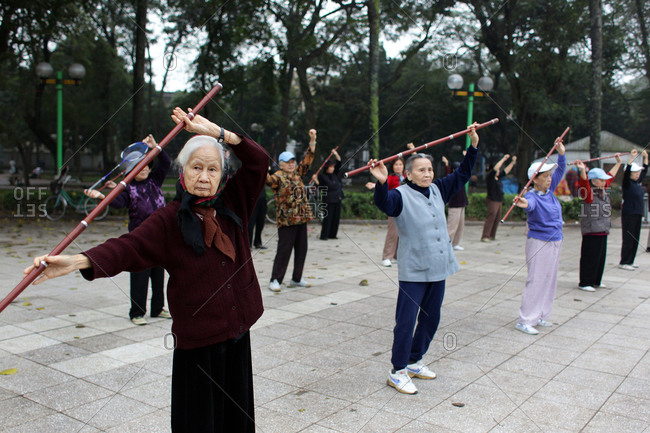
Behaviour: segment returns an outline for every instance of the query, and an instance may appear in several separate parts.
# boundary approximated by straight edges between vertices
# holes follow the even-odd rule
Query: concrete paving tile
[[[518,409],[504,419],[500,420],[496,426],[490,431],[497,433],[509,433],[513,432],[522,433],[538,433],[542,432],[565,433],[572,433],[572,431],[555,426],[551,426],[537,422],[535,422]]]
[[[76,377],[85,377],[125,365],[124,362],[96,353],[93,354],[51,364],[51,367]]]
[[[573,366],[568,366],[552,379],[555,381],[560,381],[576,385],[584,386],[598,390],[602,390],[609,393],[613,392],[617,389],[624,379],[624,377],[618,375],[594,371],[580,368]]]
[[[62,383],[71,379],[69,375],[62,373],[47,366],[41,365],[25,359],[11,356],[3,359],[2,369],[17,368],[17,373],[10,375],[0,375],[0,388],[20,395],[30,392]]]
[[[301,430],[301,433],[336,433],[339,431],[324,427],[314,424],[311,425],[305,429]]]
[[[67,342],[67,344],[95,353],[133,343],[133,340],[132,340],[117,336],[111,333],[106,333],[99,335],[80,339]]]
[[[150,340],[157,337],[162,337],[169,333],[169,330],[161,329],[160,327],[147,325],[143,326],[137,326],[133,325],[124,329],[115,331],[113,332],[115,335],[139,342]]]
[[[585,433],[609,433],[613,432],[622,433],[632,433],[645,432],[650,426],[648,422],[608,413],[604,412],[598,412],[582,431]]]
[[[258,335],[271,337],[282,340],[286,340],[299,335],[306,333],[309,329],[291,325],[286,323],[279,323],[268,326],[263,329],[253,329],[251,339]]]
[[[4,429],[8,429],[46,417],[57,413],[51,409],[32,401],[22,396],[16,397],[0,400],[0,425]]]
[[[490,431],[497,423],[494,418],[487,415],[475,407],[457,407],[452,405],[452,402],[460,402],[447,400],[437,405],[417,419],[420,421],[432,424],[439,425],[451,431],[461,431],[465,433],[484,432]]]
[[[40,335],[63,342],[73,341],[78,339],[90,337],[104,333],[104,332],[81,324],[78,324],[57,329],[41,332]]]
[[[625,327],[629,333],[616,333],[616,328],[621,328],[621,326],[617,326],[602,337],[599,341],[599,343],[607,344],[624,348],[629,348],[633,349],[646,350],[646,351],[650,349],[650,339],[640,337],[634,334],[633,331],[629,331],[632,328]]]
[[[269,355],[273,357],[277,357],[289,361],[294,361],[302,357],[320,350],[319,348],[311,346],[307,346],[289,341],[282,340],[277,343],[270,344],[262,348],[258,351],[260,355]]]
[[[41,364],[47,365],[69,359],[71,359],[90,354],[91,352],[74,346],[67,343],[62,343],[23,353],[21,356],[25,358]]]
[[[99,311],[95,310],[80,310],[74,312],[62,315],[56,316],[57,318],[68,321],[76,323],[82,323],[87,325],[92,322],[104,319],[114,318],[115,317],[104,312]]]
[[[47,416],[2,431],[8,433],[32,433],[36,432],[41,433],[56,433],[65,432],[90,433],[101,432],[95,428],[62,414],[56,414]]]
[[[647,352],[628,348],[624,351],[618,346],[597,343],[585,351],[572,365],[576,367],[620,375],[626,375],[631,372],[641,358]]]
[[[263,405],[266,408],[277,412],[284,413],[294,418],[307,420],[310,423],[314,423],[347,407],[350,403],[347,401],[339,399],[308,390],[300,389],[300,390],[283,395]]]
[[[257,407],[255,417],[256,430],[265,433],[284,433],[301,432],[311,424],[308,420],[289,416],[286,414],[268,409],[262,406],[263,407]]]
[[[521,356],[536,359],[542,359],[552,361],[552,362],[564,365],[569,365],[579,357],[580,357],[582,353],[578,351],[568,349],[551,348],[551,347],[534,344],[521,351],[517,356]]]
[[[104,332],[113,332],[118,331],[129,328],[136,327],[129,321],[128,316],[121,317],[109,316],[111,317],[85,322],[87,326],[100,330]]]
[[[137,418],[152,412],[157,411],[155,407],[143,403],[121,395],[116,394],[110,397],[96,400],[87,404],[81,405],[64,411],[65,414],[88,424],[101,430],[106,430],[121,424],[126,420]]]
[[[352,402],[357,401],[364,397],[369,395],[386,386],[386,379],[389,368],[387,365],[384,369],[380,364],[366,361],[352,369],[344,371],[320,378],[305,387],[308,389],[326,395]],[[350,374],[352,370],[355,374]]]
[[[554,428],[564,429],[571,431],[578,431],[584,427],[596,412],[588,409],[577,406],[570,406],[535,396],[533,396],[520,406],[521,411],[525,413],[527,417],[537,424],[550,426]]]
[[[171,351],[162,347],[156,347],[143,343],[133,343],[131,344],[103,351],[98,353],[100,355],[115,359],[125,363],[134,363],[146,360],[169,353]]]
[[[171,376],[173,359],[173,351],[169,351],[161,356],[159,356],[152,358],[133,364],[134,366],[138,367],[142,367],[146,370],[157,374],[163,376]]]
[[[322,329],[337,323],[333,321],[309,315],[304,315],[284,322],[284,325],[288,326],[291,328],[299,328],[307,330],[313,330]]]
[[[107,430],[108,433],[167,433],[171,432],[171,417],[169,412],[164,410],[158,410],[145,415]]]
[[[474,363],[456,359],[449,356],[445,356],[437,361],[433,364],[429,364],[429,367],[439,375],[437,376],[443,376],[457,379],[469,382],[472,382],[484,375],[484,371]]]
[[[267,403],[277,398],[293,392],[299,391],[300,388],[295,386],[289,385],[285,383],[269,379],[265,377],[257,375],[254,375],[254,388],[255,403],[256,407],[262,406]]]
[[[473,362],[483,369],[490,369],[495,367],[512,358],[512,355],[505,353],[481,348],[473,346],[466,346],[454,351],[449,354],[449,357],[455,359],[469,362]]]
[[[171,377],[161,377],[161,378],[139,386],[134,386],[122,391],[121,394],[131,398],[161,409],[170,405],[171,401]]]
[[[318,352],[314,352],[299,359],[295,362],[314,367],[321,367],[329,371],[336,372],[354,368],[356,366],[364,362],[364,358],[326,349],[325,349]]]
[[[399,415],[385,413],[376,409],[366,407],[358,404],[354,404],[319,421],[319,425],[334,429],[340,432],[363,432],[370,433],[393,432],[404,426],[412,421],[410,418],[398,416]]]
[[[60,341],[37,334],[30,334],[0,341],[0,349],[1,349],[14,354],[18,354],[38,349],[60,343]]]
[[[604,405],[601,410],[603,412],[614,414],[643,421],[647,423],[650,422],[650,412],[648,408],[650,404],[650,400],[640,398],[615,392]]]
[[[457,430],[450,430],[449,428],[445,427],[438,426],[420,421],[416,420],[409,423],[395,432],[400,433],[420,433],[424,432],[431,433],[461,433]]]
[[[321,379],[332,375],[335,371],[322,367],[318,367],[301,364],[294,362],[283,364],[268,370],[257,372],[257,375],[263,377],[297,387],[302,388]]]
[[[50,317],[46,318],[33,321],[25,322],[17,324],[17,326],[24,329],[34,333],[38,333],[51,330],[68,327],[71,325],[71,321],[55,317]]]
[[[486,350],[492,352],[499,352],[511,355],[519,354],[526,349],[531,349],[530,342],[505,341],[501,338],[492,337],[487,335],[482,338],[475,340],[468,345],[470,348],[474,347],[482,350]]]
[[[290,361],[270,355],[267,353],[261,353],[260,351],[252,352],[252,357],[253,371],[256,373],[260,373],[274,368],[286,364],[294,361]]]
[[[611,394],[609,391],[600,390],[589,387],[583,384],[568,383],[560,380],[552,380],[538,391],[535,396],[569,406],[576,406],[597,411],[607,400]]]
[[[437,380],[423,380],[415,379],[414,383],[418,389],[418,393],[411,395],[402,394],[398,392],[393,388],[386,385],[377,391],[363,398],[356,402],[358,404],[406,417],[412,419],[416,419],[436,405],[441,403],[444,399],[440,392],[436,389]]]
[[[100,398],[104,398],[113,395],[111,391],[80,379],[74,378],[63,383],[25,394],[26,397],[34,401],[57,411],[62,411],[79,405],[88,403]]]
[[[474,383],[485,386],[496,387],[503,393],[509,397],[519,405],[526,399],[535,393],[548,383],[549,380],[537,377],[498,368],[485,372],[482,377],[478,378]]]
[[[566,366],[560,364],[542,360],[534,360],[530,358],[520,357],[514,357],[499,365],[499,368],[509,371],[546,379],[550,379],[554,377],[563,370]]]
[[[0,341],[14,339],[14,338],[30,334],[31,332],[18,326],[9,325],[5,325],[0,327]],[[5,319],[4,315],[2,319]]]
[[[153,382],[160,382],[164,380],[166,376],[147,370],[144,365],[125,365],[121,367],[108,370],[85,377],[84,380],[116,392],[123,392],[133,387]]]

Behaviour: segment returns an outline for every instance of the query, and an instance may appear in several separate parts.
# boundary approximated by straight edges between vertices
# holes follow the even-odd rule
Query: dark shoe
[[[330,237],[329,239],[337,240],[339,238],[337,237]]]
[[[253,246],[257,249],[267,249],[267,247],[263,245],[260,244],[258,245]]]
[[[329,239],[327,238],[320,237],[320,240],[326,241]]]

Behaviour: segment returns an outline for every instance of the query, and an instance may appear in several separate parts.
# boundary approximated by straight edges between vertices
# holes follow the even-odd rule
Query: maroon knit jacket
[[[113,276],[123,271],[138,272],[154,266],[161,266],[169,272],[167,295],[169,308],[173,319],[172,330],[177,348],[189,349],[207,346],[234,338],[251,327],[263,313],[262,298],[250,251],[247,228],[249,219],[265,182],[269,161],[267,153],[254,141],[244,138],[240,144],[231,146],[233,153],[242,161],[242,166],[228,182],[221,195],[224,204],[242,219],[242,229],[230,219],[216,215],[221,229],[232,241],[236,252],[235,262],[214,247],[206,248],[203,255],[197,255],[183,239],[177,216],[180,201],[174,201],[155,212],[133,231],[118,238],[109,239],[104,243],[85,252],[93,267],[81,271],[84,278],[91,280],[96,278]]]

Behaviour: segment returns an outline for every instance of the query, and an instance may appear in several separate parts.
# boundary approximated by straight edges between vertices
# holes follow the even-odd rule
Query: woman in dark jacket
[[[339,172],[341,165],[341,158],[334,148],[331,153],[336,159],[336,163],[331,159],[327,161],[323,171],[319,173],[317,179],[314,179],[319,187],[319,194],[321,198],[322,206],[319,210],[324,213],[324,217],[322,221],[322,228],[320,238],[321,240],[336,239],[340,220],[341,208],[341,203],[344,196],[341,182],[339,176]]]
[[[254,405],[249,330],[263,312],[262,297],[250,253],[247,224],[265,180],[269,159],[265,151],[255,142],[226,130],[198,115],[190,120],[181,109],[176,108],[171,118],[177,123],[185,121],[185,130],[202,135],[189,139],[177,159],[181,171],[175,200],[155,212],[133,231],[77,255],[41,256],[34,260],[35,267],[44,261],[48,266],[36,283],[80,270],[86,279],[112,276],[124,271],[137,271],[160,265],[169,272],[168,303],[173,320],[172,331],[175,341],[172,377],[171,423],[173,432],[254,432]],[[222,175],[224,156],[221,144],[225,140],[243,165],[228,182]],[[31,272],[33,266],[24,271]]]

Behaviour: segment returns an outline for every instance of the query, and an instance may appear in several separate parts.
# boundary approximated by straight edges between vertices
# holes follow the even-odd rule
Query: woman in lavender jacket
[[[540,333],[534,326],[550,327],[552,323],[547,320],[550,316],[557,285],[557,278],[561,248],[563,238],[562,229],[563,222],[561,205],[553,193],[555,189],[563,177],[566,166],[565,147],[560,140],[557,145],[558,155],[557,169],[553,172],[554,164],[545,164],[540,168],[541,163],[533,163],[528,170],[528,177],[532,178],[539,167],[539,172],[533,181],[533,188],[523,197],[516,201],[516,205],[526,211],[528,220],[528,231],[525,249],[528,274],[519,312],[519,318],[515,327],[519,331],[532,335]]]

